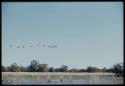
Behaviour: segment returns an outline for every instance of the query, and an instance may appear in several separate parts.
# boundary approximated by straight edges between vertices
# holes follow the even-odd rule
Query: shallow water
[[[25,77],[26,76],[20,77],[5,76],[1,78],[3,79],[2,84],[8,85],[7,84],[21,85],[25,84],[23,85],[34,85],[32,84],[37,85],[46,85],[61,84],[72,84],[70,85],[75,84],[84,84],[82,85],[87,84],[123,84],[123,79],[122,77],[118,78],[113,76],[89,76],[73,77],[68,77],[70,76],[66,77],[59,77],[55,76],[51,77],[33,77],[29,76]]]

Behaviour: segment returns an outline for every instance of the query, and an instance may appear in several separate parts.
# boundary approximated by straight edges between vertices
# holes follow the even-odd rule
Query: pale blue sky
[[[3,2],[2,5],[2,64],[7,66],[15,62],[21,65],[25,66],[29,65],[31,60],[35,59],[40,61],[40,63],[45,63],[49,64],[49,68],[51,66],[55,67],[59,67],[64,64],[69,66],[71,68],[85,68],[88,66],[106,67],[112,66],[114,64],[119,62],[123,62],[123,2],[23,2]],[[31,48],[30,47],[22,48],[17,48],[15,47],[23,45],[27,46],[31,44],[34,45],[38,44],[43,45],[43,44],[48,45],[53,44],[58,46],[58,48],[39,47],[35,47]],[[11,48],[7,45],[12,44],[14,47]]]

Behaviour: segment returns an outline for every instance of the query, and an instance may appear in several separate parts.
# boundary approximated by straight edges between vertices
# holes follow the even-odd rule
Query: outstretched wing
[[[9,45],[9,47],[14,47],[11,45]]]

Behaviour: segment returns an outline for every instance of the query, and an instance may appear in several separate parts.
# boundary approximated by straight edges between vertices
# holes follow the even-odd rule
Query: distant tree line
[[[124,75],[123,64],[124,63],[120,63],[113,65],[113,67],[106,69],[108,68],[104,68],[100,69],[99,68],[90,66],[85,69],[79,69],[75,68],[69,69],[68,66],[64,65],[63,64],[60,68],[48,67],[48,64],[39,64],[39,61],[33,60],[32,60],[29,66],[26,67],[20,66],[19,67],[17,63],[13,63],[12,65],[6,67],[2,65],[2,72],[91,72],[89,73],[94,72],[105,72],[114,73],[118,75],[119,76],[123,76]]]

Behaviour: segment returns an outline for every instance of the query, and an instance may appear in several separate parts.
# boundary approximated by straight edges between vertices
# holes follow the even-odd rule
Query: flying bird
[[[14,47],[11,45],[9,45],[9,47]]]
[[[53,45],[49,46],[51,45],[47,46],[50,48],[57,48],[57,45],[51,46]]]
[[[25,46],[22,46],[23,49]]]
[[[53,46],[56,48],[57,48],[57,45]]]
[[[16,48],[21,48],[19,46]]]
[[[33,47],[31,44],[29,47]]]

